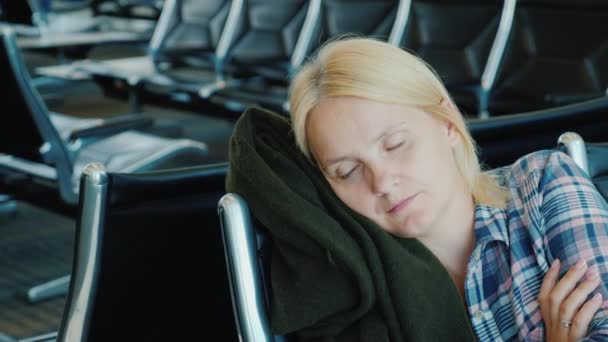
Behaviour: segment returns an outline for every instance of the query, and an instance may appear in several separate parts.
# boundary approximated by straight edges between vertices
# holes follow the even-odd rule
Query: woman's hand
[[[556,258],[544,278],[539,295],[539,301],[542,315],[546,329],[546,340],[551,342],[556,341],[576,341],[586,336],[591,320],[602,304],[602,298],[599,292],[589,300],[586,299],[601,282],[598,272],[592,272],[576,287],[577,282],[585,275],[587,268],[586,262],[582,259],[565,274],[562,279],[558,279],[560,266],[560,262]]]

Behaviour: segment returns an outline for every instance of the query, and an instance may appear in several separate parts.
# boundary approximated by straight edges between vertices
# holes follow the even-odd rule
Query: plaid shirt
[[[513,164],[493,171],[511,191],[512,198],[504,210],[478,204],[475,210],[475,228],[476,245],[468,264],[465,286],[466,297],[470,318],[477,337],[480,341],[543,341],[545,334],[538,298],[543,278],[555,257],[561,261],[561,276],[582,257],[586,260],[590,270],[598,270],[603,281],[596,291],[601,291],[604,301],[590,325],[587,341],[608,341],[608,205],[580,168],[565,153],[547,150],[533,153],[523,157]]]

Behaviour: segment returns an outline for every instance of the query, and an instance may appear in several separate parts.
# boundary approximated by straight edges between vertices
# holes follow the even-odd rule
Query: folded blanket
[[[289,121],[279,115],[257,108],[253,108],[246,111],[237,122],[230,144],[229,156],[230,164],[226,187],[228,192],[238,193],[246,199],[253,216],[268,232],[272,243],[270,268],[271,290],[271,327],[276,334],[294,333],[299,340],[348,341],[473,341],[474,337],[466,311],[457,290],[447,272],[432,253],[416,240],[398,238],[383,231],[374,223],[345,206],[332,191],[321,173],[297,150]]]

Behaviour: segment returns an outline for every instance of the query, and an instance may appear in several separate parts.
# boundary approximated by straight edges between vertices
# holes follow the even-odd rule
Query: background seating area
[[[236,116],[248,105],[260,105],[286,111],[286,86],[290,76],[308,55],[324,42],[343,35],[363,35],[385,40],[419,55],[437,70],[464,113],[471,117],[485,117],[526,112],[575,103],[605,95],[607,72],[601,67],[604,56],[605,28],[602,24],[608,15],[608,7],[601,1],[484,1],[465,0],[451,1],[409,1],[319,0],[315,1],[221,0],[201,2],[185,1],[167,1],[151,43],[148,70],[144,73],[119,71],[121,63],[117,61],[105,69],[91,61],[78,67],[96,76],[108,94],[116,95],[127,90],[138,93],[147,100],[170,106],[180,105],[210,115],[210,104],[220,105],[220,116],[234,110]],[[126,80],[135,78],[137,82],[129,84]],[[188,71],[180,71],[186,65]]]
[[[20,341],[42,334],[41,341],[204,340],[216,330],[224,341],[237,341],[237,333],[246,334],[238,304],[239,279],[234,258],[248,257],[229,245],[227,229],[250,229],[249,246],[257,263],[258,237],[252,227],[229,228],[228,220],[236,220],[227,210],[246,209],[246,203],[229,196],[220,207],[224,226],[220,224],[216,206],[224,191],[228,142],[234,121],[248,106],[261,106],[288,116],[288,85],[291,76],[322,43],[344,36],[366,36],[380,39],[420,56],[437,71],[467,120],[485,167],[505,166],[528,152],[555,147],[561,133],[576,132],[585,142],[590,176],[602,194],[607,197],[608,88],[608,26],[608,2],[599,0],[94,0],[0,0],[0,74],[6,87],[0,141],[0,250],[8,257],[0,262],[0,289],[0,339],[11,336]],[[34,303],[27,301],[26,291],[33,286],[71,273],[70,287],[54,297]],[[90,161],[104,164],[83,172]],[[265,315],[266,307],[258,307],[259,315]],[[267,332],[254,332],[273,340]]]

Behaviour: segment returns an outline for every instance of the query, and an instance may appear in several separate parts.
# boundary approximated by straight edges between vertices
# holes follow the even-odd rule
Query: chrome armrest
[[[237,79],[217,79],[215,82],[207,84],[198,89],[198,95],[203,99],[207,99],[211,97],[217,91],[232,87],[236,87],[240,86],[243,82],[243,80]]]
[[[565,146],[567,153],[575,162],[582,169],[589,175],[589,166],[587,157],[587,153],[584,141],[580,135],[576,133],[572,132],[567,132],[560,135],[558,139],[558,144]]]
[[[152,126],[155,121],[151,118],[147,118],[132,114],[132,115],[119,116],[106,119],[99,125],[73,131],[69,134],[69,141],[74,141],[78,139],[84,139],[88,138],[108,136],[129,130],[144,128]]]

